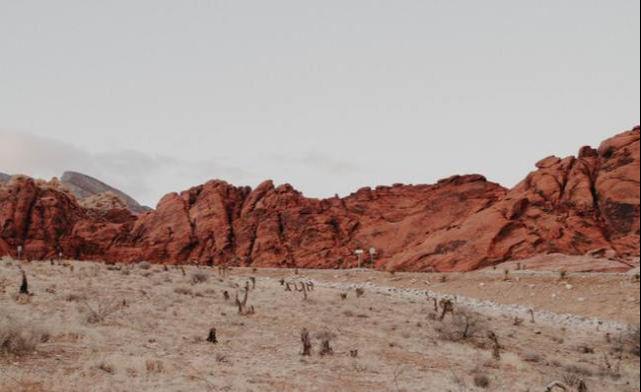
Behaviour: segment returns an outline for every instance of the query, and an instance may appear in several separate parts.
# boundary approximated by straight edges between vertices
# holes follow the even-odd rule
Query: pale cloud
[[[29,133],[0,130],[0,172],[12,174],[22,174],[45,179],[61,176],[64,171],[77,171],[97,178],[129,194],[144,204],[154,205],[167,192],[180,190],[206,181],[212,178],[227,178],[231,181],[242,181],[252,176],[248,172],[222,163],[215,159],[189,161],[161,155],[152,155],[133,150],[123,150],[111,152],[87,152],[71,144],[48,138],[34,135]]]

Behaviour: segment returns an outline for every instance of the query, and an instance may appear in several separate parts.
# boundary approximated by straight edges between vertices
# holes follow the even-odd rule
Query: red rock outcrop
[[[469,217],[457,227],[425,237],[421,244],[398,254],[390,264],[395,268],[409,270],[467,271],[498,263],[510,259],[520,259],[539,254],[560,253],[576,255],[609,251],[620,258],[639,255],[639,129],[635,128],[603,142],[598,150],[582,147],[577,157],[558,158],[549,157],[536,164],[538,170],[531,173],[502,199],[487,209]]]
[[[537,163],[537,170],[529,174],[525,180],[509,191],[479,175],[455,176],[431,185],[365,188],[347,197],[321,200],[306,198],[289,185],[276,186],[268,181],[253,189],[233,186],[221,181],[212,181],[184,192],[165,196],[154,211],[135,216],[124,208],[100,209],[82,207],[67,191],[22,177],[0,186],[0,254],[14,254],[17,245],[23,245],[25,256],[39,259],[53,257],[59,252],[77,259],[182,263],[251,265],[267,267],[292,266],[321,268],[351,267],[357,264],[356,249],[376,249],[375,264],[380,269],[423,271],[467,271],[499,263],[509,259],[521,259],[541,254],[558,253],[578,255],[589,253],[625,258],[639,255],[639,128],[605,141],[598,150],[582,147],[577,157],[560,158],[550,157]]]

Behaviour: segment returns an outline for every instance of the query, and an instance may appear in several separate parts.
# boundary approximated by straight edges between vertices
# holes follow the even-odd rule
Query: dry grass
[[[41,325],[37,325],[37,323],[13,316],[4,310],[0,310],[0,355],[9,355],[18,356],[33,353],[38,345],[48,340],[49,334],[45,331]]]
[[[0,391],[179,391],[357,391],[537,391],[555,380],[585,382],[590,391],[615,392],[637,392],[639,388],[639,358],[633,350],[638,335],[633,328],[605,339],[605,331],[562,328],[544,323],[545,318],[537,312],[537,322],[514,323],[514,316],[503,317],[454,304],[454,312],[439,321],[432,302],[421,296],[377,292],[374,286],[366,286],[365,278],[379,285],[418,284],[427,279],[439,280],[423,274],[379,274],[331,271],[315,272],[300,270],[295,280],[316,283],[308,301],[301,301],[299,295],[285,291],[280,281],[292,281],[294,271],[229,269],[222,278],[211,279],[216,269],[172,268],[167,271],[157,267],[112,269],[99,264],[73,262],[75,269],[47,263],[20,263],[29,275],[30,301],[22,305],[13,300],[19,284],[16,262],[0,264],[0,281],[5,282],[5,292],[0,291],[0,336],[11,336],[11,350],[0,356]],[[253,314],[239,313],[234,299],[237,292],[242,303],[246,282],[250,281],[249,302],[256,310]],[[448,275],[448,281],[436,284],[445,291],[460,285],[469,288],[461,275]],[[492,330],[500,340],[500,360],[492,359],[492,343],[487,335]],[[510,282],[505,282],[497,271],[496,283],[514,288],[520,275],[512,274]],[[206,339],[213,325],[216,329],[215,344]],[[208,277],[192,285],[194,276],[202,274]],[[558,285],[558,275],[552,274],[548,279]],[[299,355],[311,344],[310,356]],[[27,331],[26,339],[18,338],[18,331]],[[594,353],[583,352],[579,347],[589,347]],[[346,286],[328,287],[342,281]],[[363,287],[360,298],[354,289]],[[603,354],[607,354],[610,370],[604,360]],[[251,278],[258,278],[254,289]],[[340,294],[351,293],[343,300]],[[571,283],[580,288],[581,281]]]

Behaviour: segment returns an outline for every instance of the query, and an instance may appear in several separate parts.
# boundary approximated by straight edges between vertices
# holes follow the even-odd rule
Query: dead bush
[[[144,261],[137,264],[140,269],[147,270],[151,269],[152,265],[152,264],[146,261]]]
[[[336,339],[336,335],[328,331],[324,331],[317,334],[317,339],[321,342],[320,347],[321,346],[319,354],[320,356],[324,356],[333,355],[334,351],[330,344]]]
[[[527,353],[522,356],[523,361],[533,363],[538,363],[542,362],[542,356],[536,353]]]
[[[68,302],[79,302],[86,301],[87,299],[86,295],[82,294],[78,294],[72,293],[66,296],[65,299]]]
[[[164,372],[164,365],[162,361],[158,360],[147,360],[145,364],[146,368],[147,374],[160,374]]]
[[[488,376],[484,374],[475,374],[473,379],[474,383],[475,386],[483,389],[487,389],[490,385],[490,380]]]
[[[641,346],[640,348],[641,338],[641,329],[639,326],[630,327],[626,332],[624,332],[616,339],[614,347],[614,351],[618,353],[626,353],[634,355],[638,357],[640,356]]]
[[[435,326],[436,331],[442,340],[456,342],[467,340],[473,338],[482,337],[486,336],[487,327],[484,318],[478,313],[465,309],[461,309],[453,313],[453,316],[442,323]]]
[[[49,334],[43,329],[34,321],[21,320],[10,316],[2,312],[0,315],[0,355],[13,355],[17,356],[27,354],[34,351],[38,344],[45,342],[49,339]]]
[[[208,281],[209,277],[206,273],[200,271],[192,273],[191,278],[191,283],[195,285],[198,284],[204,283]]]
[[[174,291],[175,293],[181,295],[187,295],[191,296],[193,295],[193,291],[191,289],[184,287],[178,287],[174,289]]]
[[[311,356],[312,352],[312,345],[310,335],[308,330],[304,328],[301,332],[301,342],[303,346],[302,356]]]
[[[116,371],[114,365],[106,361],[100,361],[95,365],[96,369],[100,370],[108,374],[112,375],[116,373]]]
[[[570,387],[575,389],[578,392],[588,392],[588,390],[587,385],[583,379],[575,375],[570,374],[565,376],[564,375],[563,381],[566,385]]]
[[[81,312],[84,316],[84,321],[89,324],[99,324],[105,322],[107,318],[123,309],[126,305],[126,301],[120,301],[113,299],[109,300],[106,300],[94,305],[88,303],[87,301],[83,302],[83,307],[81,308]]]

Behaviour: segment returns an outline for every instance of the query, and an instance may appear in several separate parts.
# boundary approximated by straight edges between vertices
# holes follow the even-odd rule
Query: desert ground
[[[23,262],[7,259],[0,261],[0,391],[395,391],[542,391],[557,381],[572,391],[639,392],[639,276],[637,272],[591,274],[572,271],[530,271],[510,266],[462,274],[387,273],[365,270],[289,270],[150,265],[110,265],[77,261]],[[303,355],[303,331],[308,331],[311,355]],[[21,293],[23,270],[28,282],[28,294]]]

